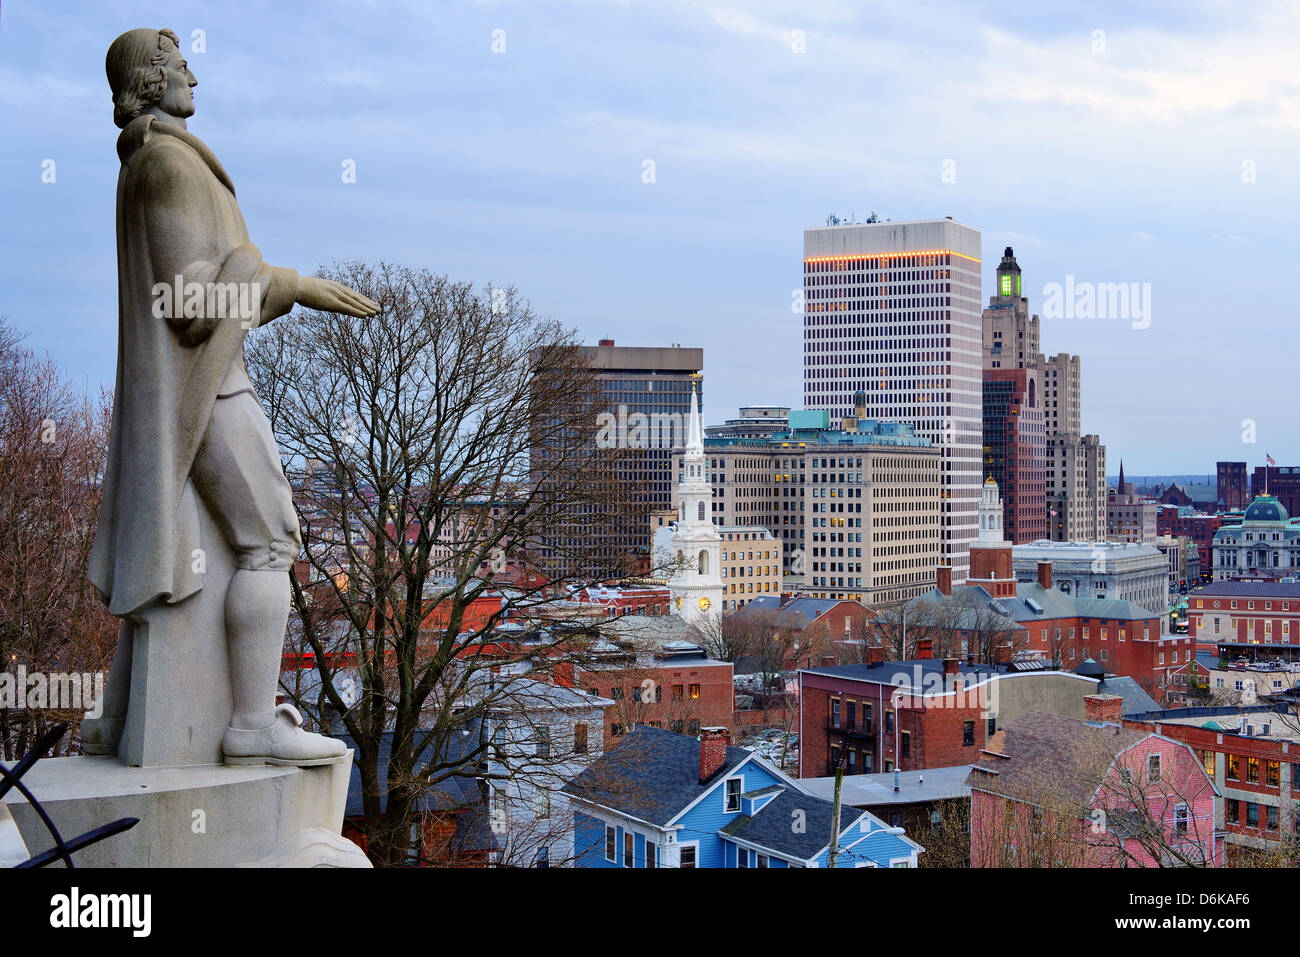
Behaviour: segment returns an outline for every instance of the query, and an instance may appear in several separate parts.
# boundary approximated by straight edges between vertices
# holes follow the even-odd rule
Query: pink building
[[[1096,694],[1087,698],[1088,722],[1040,712],[1028,712],[992,737],[966,780],[972,790],[971,825],[971,861],[973,867],[1090,867],[1223,866],[1223,833],[1215,831],[1215,809],[1220,793],[1189,746],[1163,735],[1120,726],[1120,697]]]

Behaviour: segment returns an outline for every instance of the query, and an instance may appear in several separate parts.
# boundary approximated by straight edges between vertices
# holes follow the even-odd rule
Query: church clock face
[[[698,602],[699,608],[703,611],[707,611],[711,604],[710,599],[706,597],[701,597]]]

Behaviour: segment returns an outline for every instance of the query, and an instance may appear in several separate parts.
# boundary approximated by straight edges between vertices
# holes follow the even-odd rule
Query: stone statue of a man
[[[205,577],[197,495],[234,557],[234,571],[222,586],[233,712],[221,744],[226,763],[311,765],[336,761],[346,752],[342,742],[302,730],[300,716],[292,707],[274,704],[290,598],[288,575],[300,550],[298,523],[273,434],[248,377],[242,347],[247,330],[288,313],[295,304],[357,316],[375,315],[378,304],[338,283],[268,264],[250,241],[231,180],[210,148],[187,130],[196,82],[171,30],[135,29],[116,38],[106,56],[121,163],[116,202],[119,292],[119,339],[115,399],[99,523],[90,562],[90,578],[112,612],[130,621],[152,606],[180,604],[215,583]],[[124,626],[102,719],[84,722],[83,742],[90,753],[116,752],[126,710],[131,662],[130,627]]]

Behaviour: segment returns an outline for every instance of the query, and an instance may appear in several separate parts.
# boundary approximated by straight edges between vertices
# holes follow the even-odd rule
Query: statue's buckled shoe
[[[302,729],[303,720],[296,708],[288,704],[281,704],[276,708],[274,720],[262,729],[239,729],[228,726],[223,737],[223,750],[226,764],[241,766],[266,764],[296,766],[314,766],[338,763],[347,756],[347,748],[344,742]]]

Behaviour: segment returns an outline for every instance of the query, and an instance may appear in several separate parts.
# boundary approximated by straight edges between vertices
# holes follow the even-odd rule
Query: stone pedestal
[[[225,594],[234,570],[234,557],[205,505],[187,482],[183,496],[194,500],[197,507],[202,554],[191,559],[202,562],[204,586],[198,593],[175,605],[154,604],[132,621],[133,639],[129,703],[118,753],[127,764],[143,767],[217,764],[222,762],[221,741],[233,711],[225,620]]]
[[[37,763],[23,778],[66,839],[125,816],[140,818],[134,828],[74,853],[74,864],[87,867],[156,867],[317,866],[370,867],[368,860],[358,846],[340,835],[351,765],[351,754],[337,764],[308,768],[276,767],[130,767],[112,756],[48,758]],[[41,820],[22,796],[11,789],[0,806],[9,810],[29,851],[39,853],[54,845]]]

